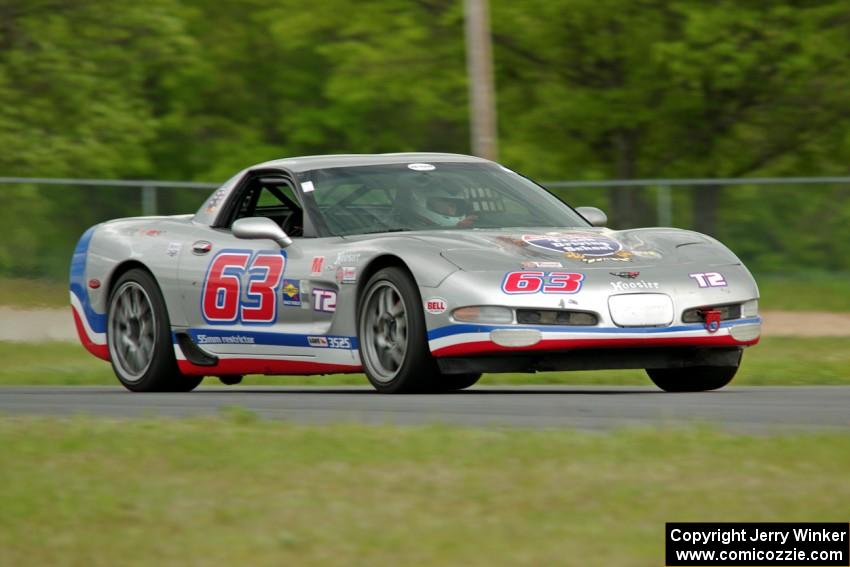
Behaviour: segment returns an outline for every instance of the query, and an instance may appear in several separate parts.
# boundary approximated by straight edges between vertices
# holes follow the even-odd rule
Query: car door
[[[226,209],[230,217],[219,227],[198,226],[190,242],[183,247],[179,277],[182,289],[182,299],[190,337],[206,351],[215,354],[254,356],[288,354],[295,357],[308,354],[302,349],[308,345],[307,336],[316,329],[307,285],[311,259],[306,258],[301,236],[302,212],[292,185],[278,178],[264,181],[260,176],[247,179],[231,198],[236,200]],[[287,230],[295,244],[284,250],[272,240],[248,240],[236,238],[229,227],[236,219],[253,216],[269,217]]]

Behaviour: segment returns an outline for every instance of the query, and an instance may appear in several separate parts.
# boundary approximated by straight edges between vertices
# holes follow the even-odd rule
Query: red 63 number
[[[204,284],[202,294],[202,313],[207,322],[220,324],[238,322],[260,324],[268,324],[276,321],[278,292],[285,266],[285,259],[281,254],[267,253],[259,253],[251,259],[251,253],[239,251],[223,251],[216,256],[211,263]],[[243,278],[247,272],[247,277],[245,298],[242,297]]]
[[[521,271],[508,273],[505,277],[502,284],[502,292],[509,294],[531,294],[540,292],[550,294],[575,294],[581,289],[584,275],[580,273],[561,272]]]

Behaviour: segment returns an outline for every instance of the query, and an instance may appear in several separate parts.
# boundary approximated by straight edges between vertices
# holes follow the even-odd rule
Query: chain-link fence
[[[715,236],[733,249],[754,271],[762,273],[821,272],[850,272],[850,178],[679,179],[604,181],[554,181],[543,184],[573,206],[590,205],[602,208],[609,214],[609,226],[616,229],[643,226],[671,226],[696,230]],[[217,183],[74,179],[0,178],[0,216],[5,236],[0,242],[0,277],[64,279],[75,241],[87,227],[102,221],[126,216],[193,213]]]

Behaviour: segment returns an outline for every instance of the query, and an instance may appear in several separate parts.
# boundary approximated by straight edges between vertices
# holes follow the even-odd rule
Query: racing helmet
[[[413,212],[421,218],[436,225],[450,227],[456,226],[467,217],[468,204],[461,194],[455,194],[443,187],[424,187],[419,190],[412,191],[411,197]]]

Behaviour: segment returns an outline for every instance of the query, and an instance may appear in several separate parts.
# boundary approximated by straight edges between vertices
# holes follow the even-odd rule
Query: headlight
[[[758,300],[751,300],[744,303],[742,307],[742,316],[746,318],[749,317],[753,317],[757,316],[759,312],[758,307]]]
[[[475,306],[473,307],[464,307],[453,310],[452,317],[458,321],[476,323],[501,324],[509,324],[513,322],[513,313],[511,309],[505,307],[495,306]]]

